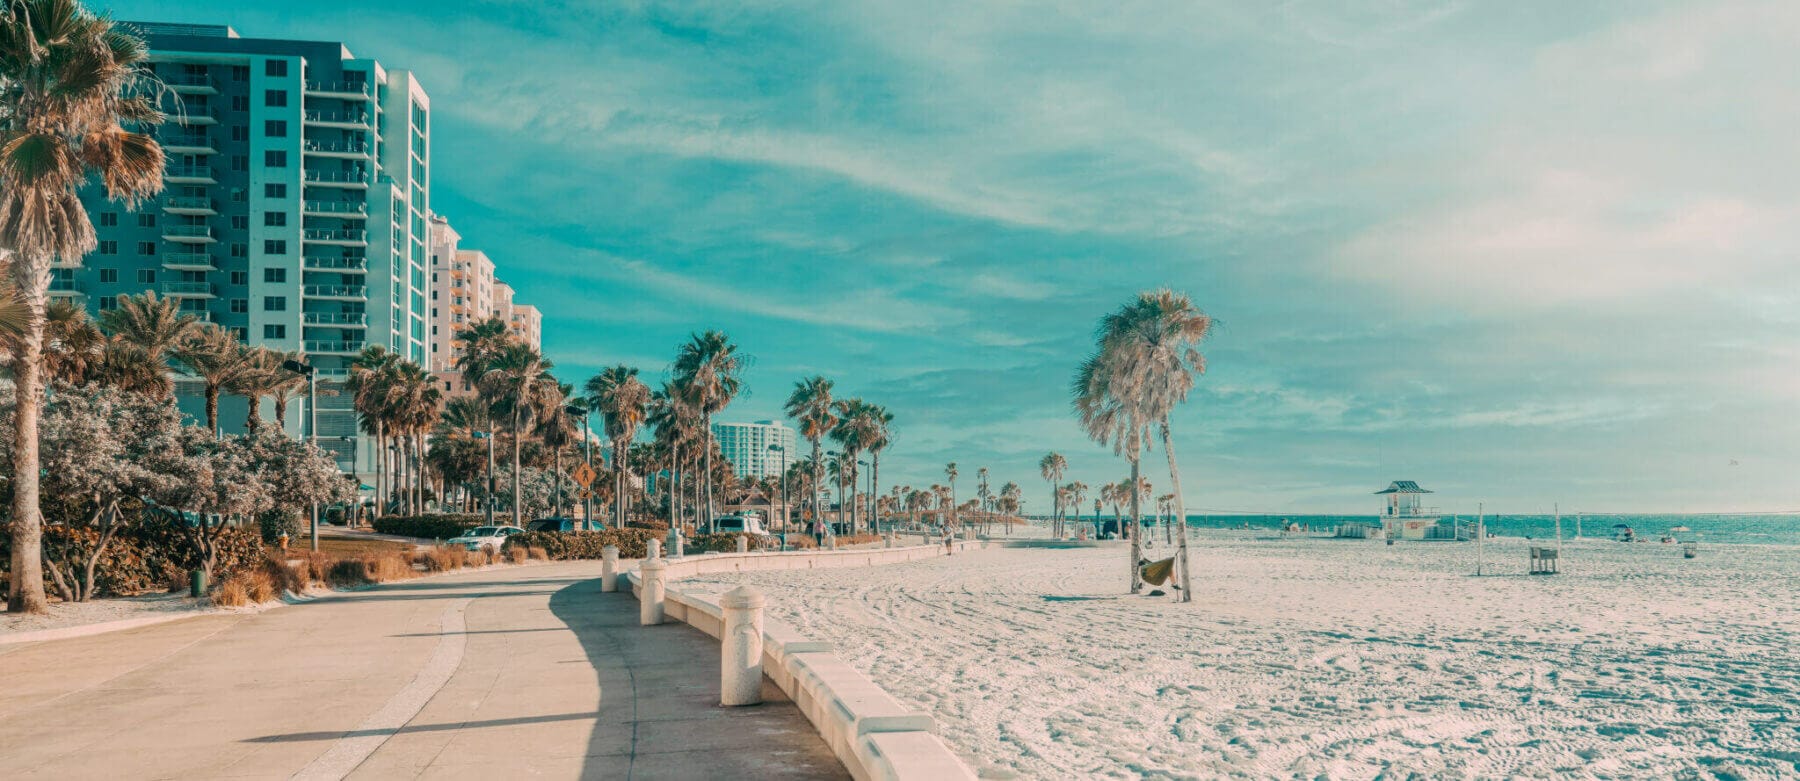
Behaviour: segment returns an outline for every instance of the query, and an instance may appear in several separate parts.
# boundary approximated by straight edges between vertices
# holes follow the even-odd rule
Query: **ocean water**
[[[1800,545],[1800,514],[1583,514],[1578,518],[1581,538],[1612,539],[1617,523],[1632,527],[1639,537],[1655,541],[1675,526],[1687,526],[1691,531],[1674,534],[1683,541],[1696,540],[1707,543]],[[1253,529],[1279,529],[1284,521],[1310,526],[1315,530],[1334,527],[1345,522],[1379,523],[1379,517],[1373,515],[1189,515],[1189,526],[1201,528],[1241,528],[1247,523]],[[1555,535],[1556,517],[1552,515],[1487,515],[1484,522],[1493,535],[1549,539]],[[1562,534],[1566,540],[1576,537],[1578,520],[1576,513],[1561,516]],[[1474,521],[1474,515],[1459,516],[1463,520]]]

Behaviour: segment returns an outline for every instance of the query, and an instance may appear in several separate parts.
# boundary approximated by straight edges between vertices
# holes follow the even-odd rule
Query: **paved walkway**
[[[0,778],[606,778],[845,778],[846,772],[798,710],[769,684],[762,707],[725,709],[718,706],[718,650],[714,640],[685,625],[636,626],[637,603],[627,594],[600,594],[597,562],[573,562],[479,572],[399,583],[253,615],[214,615],[100,636],[0,648]]]

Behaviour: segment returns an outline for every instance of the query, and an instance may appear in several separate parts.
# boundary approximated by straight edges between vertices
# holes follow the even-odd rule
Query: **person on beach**
[[[953,555],[954,551],[954,536],[951,531],[949,525],[945,523],[944,530],[944,543],[946,550],[946,555]]]

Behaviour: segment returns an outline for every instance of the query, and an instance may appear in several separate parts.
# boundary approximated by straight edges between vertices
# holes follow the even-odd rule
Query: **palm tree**
[[[483,320],[476,321],[457,331],[454,336],[455,341],[460,344],[460,350],[453,363],[465,383],[475,386],[497,354],[508,344],[517,341],[504,319],[496,315]]]
[[[1098,359],[1104,362],[1105,391],[1139,430],[1155,422],[1167,459],[1177,518],[1185,518],[1185,507],[1171,431],[1170,416],[1175,406],[1185,400],[1194,385],[1196,376],[1205,371],[1205,361],[1197,346],[1210,332],[1211,318],[1196,307],[1187,296],[1166,289],[1141,293],[1135,300],[1101,321]],[[1182,521],[1179,545],[1180,602],[1192,601],[1186,524]],[[1133,482],[1137,483],[1137,461],[1133,460]],[[1134,492],[1134,513],[1137,500]]]
[[[48,304],[44,334],[43,361],[45,375],[49,382],[80,386],[88,381],[92,372],[103,362],[106,338],[94,322],[88,318],[85,309],[63,300],[56,300]],[[0,278],[0,283],[10,287],[10,282]]]
[[[289,361],[305,363],[305,355],[297,351],[277,352],[275,363],[276,368],[272,375],[267,394],[274,400],[274,410],[276,422],[285,429],[286,412],[291,401],[296,398],[307,386],[307,375],[286,369],[286,365]],[[336,391],[318,388],[317,395],[335,395]]]
[[[628,512],[624,478],[627,470],[627,451],[639,428],[647,419],[652,399],[651,391],[638,377],[639,369],[621,364],[603,370],[588,381],[585,387],[589,403],[603,415],[604,434],[612,444],[615,478],[615,524],[622,529],[626,523]],[[670,410],[666,425],[675,425],[676,410]],[[665,396],[663,403],[667,404],[669,397]]]
[[[383,513],[391,487],[391,471],[387,451],[388,397],[397,372],[397,364],[404,359],[377,343],[366,347],[351,362],[350,373],[344,389],[351,394],[353,407],[359,415],[362,429],[375,436],[376,464],[376,496],[381,497],[376,503],[375,511],[377,518]]]
[[[27,333],[30,322],[30,309],[10,277],[0,277],[0,341],[13,340],[23,336]],[[54,307],[58,302],[51,301],[49,306]]]
[[[870,455],[872,493],[879,493],[879,473],[880,455],[891,443],[891,427],[895,417],[884,407],[870,404],[866,413],[869,421],[868,436],[864,444]],[[872,516],[871,531],[879,534],[880,514],[878,510]]]
[[[958,519],[955,504],[955,482],[959,474],[956,462],[951,462],[946,464],[944,471],[949,481],[948,492],[950,507],[949,522],[956,535],[962,536],[962,530],[957,524]]]
[[[831,431],[829,436],[840,445],[850,461],[855,462],[860,454],[881,438],[880,409],[858,398],[835,401],[834,406],[838,416],[838,422]],[[853,533],[857,526],[857,502],[855,498],[858,493],[853,483],[851,493],[850,517],[849,528]]]
[[[819,375],[797,381],[784,406],[785,413],[796,421],[799,432],[811,445],[810,461],[815,471],[812,477],[812,485],[821,486],[824,482],[821,470],[824,466],[821,451],[821,440],[835,427],[837,419],[834,415],[833,382]],[[812,498],[812,511],[815,519],[822,517],[819,511],[816,491],[808,495]]]
[[[242,369],[226,381],[224,390],[247,399],[246,430],[253,429],[260,419],[260,402],[263,397],[272,395],[282,373],[288,373],[279,365],[285,356],[279,351],[261,346],[242,348]]]
[[[208,431],[218,435],[218,405],[221,392],[229,385],[234,384],[243,373],[252,369],[246,350],[228,330],[210,323],[203,323],[192,330],[175,349],[175,358],[197,377],[203,384],[206,426]]]
[[[97,17],[72,0],[8,0],[0,14],[0,144],[0,259],[28,313],[21,334],[8,340],[14,360],[12,371],[16,392],[12,494],[12,563],[8,609],[14,613],[42,613],[49,609],[43,585],[38,427],[43,401],[42,349],[52,262],[77,261],[97,244],[93,228],[78,191],[93,175],[107,196],[132,208],[162,189],[163,151],[151,136],[125,130],[122,122],[158,123],[161,119],[153,104],[136,90],[148,51],[142,41],[104,17]]]
[[[148,291],[140,295],[119,297],[116,308],[101,313],[100,324],[103,331],[134,349],[117,351],[138,362],[141,368],[155,367],[159,372],[197,326],[198,321],[193,315],[182,312],[176,299],[158,298],[154,292]],[[163,383],[165,398],[172,390],[172,384]]]
[[[1126,457],[1130,466],[1130,482],[1135,483],[1139,477],[1141,454],[1145,446],[1144,437],[1148,421],[1142,417],[1143,408],[1128,402],[1130,388],[1127,378],[1116,377],[1112,369],[1107,334],[1103,325],[1098,352],[1083,363],[1077,373],[1072,386],[1074,408],[1088,437],[1103,445],[1110,444],[1116,453]],[[1121,529],[1131,540],[1128,564],[1130,592],[1135,594],[1143,589],[1138,563],[1141,558],[1141,541],[1135,529],[1121,525]],[[1140,515],[1136,491],[1131,491],[1132,525]]]
[[[401,456],[406,459],[410,485],[406,486],[403,500],[409,514],[421,514],[425,509],[424,453],[426,433],[437,421],[441,413],[442,392],[431,374],[418,364],[402,360],[395,365],[395,380],[390,387],[387,406],[394,430],[401,440]]]
[[[483,394],[494,402],[497,409],[510,418],[510,429],[513,435],[512,478],[512,513],[514,526],[522,526],[522,504],[519,500],[521,484],[521,448],[527,421],[541,414],[547,403],[558,390],[557,381],[548,373],[554,365],[532,347],[521,342],[512,342],[500,349],[492,358],[479,380]]]
[[[1040,474],[1051,485],[1053,496],[1053,514],[1052,519],[1053,535],[1060,538],[1063,532],[1061,521],[1061,498],[1057,491],[1057,487],[1067,468],[1066,459],[1058,453],[1052,452],[1045,455],[1039,462]]]
[[[690,396],[689,400],[700,414],[702,427],[706,437],[711,438],[712,416],[726,407],[741,390],[741,375],[746,359],[737,352],[737,348],[722,331],[708,331],[694,336],[680,348],[673,370]],[[703,476],[706,486],[705,508],[709,534],[713,530],[715,487],[712,472],[712,447],[704,450]]]
[[[676,381],[665,381],[660,389],[651,394],[646,420],[654,429],[654,441],[668,458],[670,477],[669,484],[669,517],[671,526],[679,526],[683,517],[681,479],[692,456],[697,442],[697,417],[691,406],[686,403],[688,395]]]
[[[558,383],[553,398],[546,398],[533,433],[537,440],[551,452],[555,488],[552,498],[552,516],[563,517],[563,457],[565,452],[580,436],[568,407],[575,390],[571,385]]]
[[[450,399],[445,405],[438,424],[438,432],[433,441],[433,451],[437,450],[440,443],[445,445],[446,461],[451,460],[451,453],[463,456],[478,438],[486,437],[493,429],[490,406],[477,398],[464,396]],[[474,479],[475,474],[465,474],[461,467],[464,463],[458,458],[451,470],[464,486],[464,505],[472,509],[472,497],[467,489],[467,482]],[[453,475],[445,474],[446,480],[450,479]]]
[[[1085,483],[1078,481],[1072,481],[1065,487],[1071,508],[1078,523],[1081,504],[1085,498],[1088,487]]]

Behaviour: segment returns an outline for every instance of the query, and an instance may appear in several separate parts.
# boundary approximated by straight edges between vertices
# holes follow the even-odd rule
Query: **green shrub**
[[[695,535],[687,538],[684,544],[685,552],[707,552],[735,553],[737,549],[737,538],[742,537],[749,537],[748,551],[780,550],[780,540],[778,536],[768,538],[740,533],[722,533]]]
[[[374,530],[381,533],[432,539],[448,539],[458,536],[467,530],[483,524],[484,516],[473,514],[428,514],[416,516],[384,516],[373,521]]]
[[[662,537],[664,533],[649,529],[628,528],[597,531],[555,532],[527,532],[510,536],[505,543],[506,549],[519,548],[523,549],[542,548],[550,560],[602,559],[602,549],[608,545],[617,545],[621,559],[642,558],[646,555],[648,540]]]
[[[278,546],[282,534],[286,533],[291,541],[299,537],[300,527],[300,514],[295,508],[277,508],[261,514],[258,519],[261,538],[265,545]]]
[[[165,515],[149,515],[141,520],[120,525],[95,567],[95,596],[125,596],[170,588],[175,572],[185,573],[199,566],[199,557],[186,538]],[[78,578],[87,557],[100,537],[98,531],[88,527],[51,524],[43,528],[43,548],[47,567],[56,566]],[[218,538],[219,549],[212,582],[220,583],[241,572],[261,566],[265,549],[255,526],[232,526],[220,530]],[[0,570],[10,570],[10,535],[0,534]],[[47,570],[46,583],[54,590],[54,580]]]

